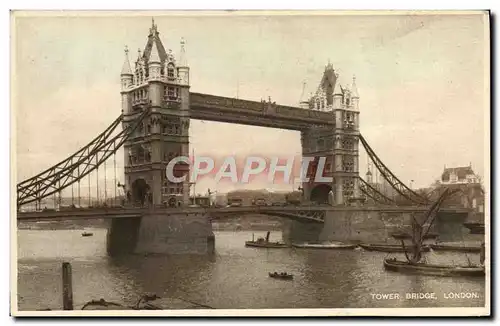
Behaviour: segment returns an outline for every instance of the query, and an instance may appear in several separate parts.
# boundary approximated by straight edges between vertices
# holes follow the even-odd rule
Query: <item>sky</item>
[[[307,93],[316,91],[325,66],[330,61],[344,83],[350,83],[355,74],[360,97],[360,131],[380,158],[402,181],[415,187],[425,187],[440,177],[444,167],[471,165],[479,175],[484,176],[488,162],[489,114],[489,75],[487,17],[481,14],[371,15],[285,15],[226,13],[201,14],[176,12],[139,15],[107,15],[33,16],[17,17],[13,25],[13,108],[17,177],[21,181],[49,167],[70,155],[106,128],[121,113],[120,72],[124,57],[124,45],[129,46],[131,59],[135,60],[138,48],[144,49],[153,16],[165,47],[178,56],[181,36],[186,40],[187,59],[190,67],[191,91],[254,100],[270,98],[280,104],[298,106],[304,81]],[[300,132],[193,120],[190,129],[191,147],[198,153],[212,153],[216,156],[231,155],[243,156],[256,153],[281,156],[300,155]],[[234,189],[259,189],[290,190],[292,185],[270,184],[264,179],[257,179],[248,184],[215,184],[214,179],[204,179],[196,186],[201,192],[209,187],[222,192]],[[364,150],[360,150],[360,175],[365,176],[367,160]],[[123,153],[118,154],[119,177],[123,175]],[[108,176],[114,172],[107,166]]]

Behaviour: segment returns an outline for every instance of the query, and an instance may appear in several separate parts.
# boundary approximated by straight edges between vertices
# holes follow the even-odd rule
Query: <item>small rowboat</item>
[[[400,261],[393,258],[391,259],[384,259],[384,265],[385,269],[392,271],[411,273],[419,274],[423,275],[446,276],[485,276],[485,268],[482,266],[458,266],[440,265],[436,265],[421,263],[416,263],[412,264],[406,261]]]
[[[274,278],[280,279],[289,280],[293,279],[293,275],[291,274],[283,273],[279,273],[275,272],[273,273],[269,273],[269,277]]]
[[[478,253],[481,251],[481,247],[469,246],[465,246],[447,245],[443,245],[431,244],[430,246],[433,250],[438,251],[454,251],[461,252]]]
[[[292,246],[296,248],[311,249],[353,249],[358,246],[356,245],[358,244],[345,244],[341,243],[321,244],[310,244],[307,243],[303,244],[292,244]]]
[[[405,246],[404,250],[401,245],[379,244],[359,244],[360,247],[364,249],[369,251],[390,252],[410,252],[414,249],[413,248],[412,246]],[[429,246],[425,245],[423,245],[421,249],[422,252],[427,252],[430,250]]]
[[[83,237],[86,237],[93,236],[93,233],[89,232],[84,232],[80,235]]]

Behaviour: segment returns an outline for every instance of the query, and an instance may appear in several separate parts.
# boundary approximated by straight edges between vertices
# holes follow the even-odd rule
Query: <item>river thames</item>
[[[61,263],[66,260],[72,264],[75,309],[80,309],[86,301],[103,299],[124,304],[134,304],[140,296],[146,293],[154,293],[163,298],[179,298],[222,309],[269,308],[344,308],[437,307],[484,307],[485,278],[453,278],[403,274],[385,271],[382,262],[387,255],[402,258],[402,254],[392,254],[354,250],[272,249],[245,248],[244,241],[259,236],[264,236],[266,232],[239,231],[216,231],[216,254],[212,256],[144,256],[132,255],[118,259],[106,257],[106,229],[93,229],[93,237],[81,237],[81,230],[18,230],[18,298],[19,310],[34,310],[47,308],[60,310],[62,306]],[[479,260],[479,254],[447,253],[432,252],[425,255],[429,263],[456,263],[467,264],[467,258],[477,264]],[[294,280],[290,281],[268,278],[268,272],[284,271],[294,274]],[[281,240],[281,232],[271,232],[271,240]],[[428,293],[420,297],[410,296],[419,293]],[[187,308],[178,306],[170,308]]]

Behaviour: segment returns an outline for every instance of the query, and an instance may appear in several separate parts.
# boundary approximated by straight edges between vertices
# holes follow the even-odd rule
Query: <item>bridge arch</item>
[[[288,211],[270,210],[263,208],[256,211],[251,210],[247,211],[221,212],[209,212],[208,215],[209,220],[212,221],[230,219],[237,217],[243,217],[247,215],[250,216],[256,214],[272,217],[276,217],[303,222],[316,223],[323,223],[325,218],[326,212],[322,210],[309,210],[299,211],[301,210]]]
[[[131,198],[134,203],[138,202],[142,205],[144,205],[148,200],[148,195],[150,195],[150,187],[146,181],[142,178],[139,178],[134,181],[131,186]]]
[[[332,187],[330,185],[324,184],[319,184],[314,187],[311,191],[310,196],[310,201],[315,202],[319,204],[328,204],[329,202],[330,192],[332,191]]]

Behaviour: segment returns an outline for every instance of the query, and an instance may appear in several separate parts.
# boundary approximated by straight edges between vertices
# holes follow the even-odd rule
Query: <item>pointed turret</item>
[[[128,54],[129,51],[126,45],[124,50],[125,54],[125,57],[121,72],[121,80],[122,112],[125,113],[129,113],[131,109],[131,105],[130,100],[128,89],[130,89],[133,83],[133,74],[130,66]]]
[[[132,75],[132,71],[131,69],[128,55],[129,51],[127,46],[125,46],[125,51],[124,49],[125,55],[125,57],[121,72],[121,74],[122,76],[127,75]]]
[[[309,107],[309,99],[306,98],[306,83],[304,80],[303,85],[302,91],[299,102],[299,106],[304,109],[308,109]]]
[[[184,38],[181,38],[180,45],[180,51],[178,67],[186,67],[188,66],[187,61],[186,51],[185,48],[185,42]]]
[[[356,77],[354,74],[353,79],[353,80],[351,88],[351,95],[353,99],[355,98],[359,98],[359,95],[356,83]]]
[[[153,42],[151,51],[149,59],[148,58],[149,63],[161,63],[161,61],[158,49],[157,48],[156,42]]]
[[[124,90],[128,88],[132,85],[133,79],[133,74],[130,65],[128,55],[128,51],[129,53],[127,46],[125,46],[125,57],[121,72],[121,80],[122,90]]]
[[[151,49],[149,58],[148,59],[149,79],[152,80],[156,80],[160,79],[161,75],[161,61],[159,53],[157,46],[157,42],[153,41]]]
[[[136,63],[140,63],[142,59],[142,55],[141,50],[142,49],[138,48],[138,56],[136,62]]]
[[[343,95],[344,92],[342,86],[340,84],[339,80],[338,76],[339,77],[338,73],[335,74],[336,77],[335,84],[333,88],[333,95]]]
[[[358,111],[359,109],[359,95],[356,83],[356,78],[357,77],[353,76],[353,79],[351,91],[351,96],[352,106],[354,110]]]
[[[335,84],[333,88],[333,109],[340,109],[342,105],[342,100],[344,95],[344,91],[341,86],[340,84],[339,77],[339,76],[336,72],[335,77],[336,75]]]
[[[179,62],[177,67],[179,82],[184,85],[189,85],[189,68],[187,63],[187,59],[185,47],[185,42],[184,38],[181,38],[180,45],[180,51]]]

